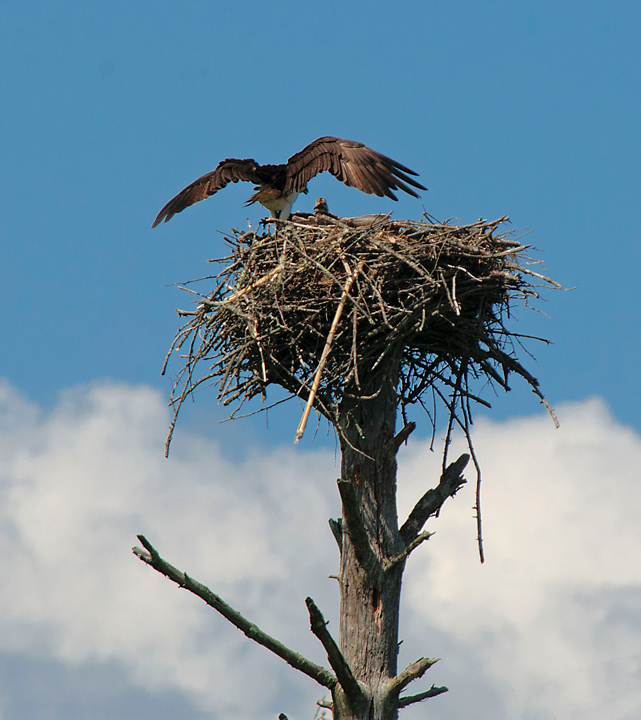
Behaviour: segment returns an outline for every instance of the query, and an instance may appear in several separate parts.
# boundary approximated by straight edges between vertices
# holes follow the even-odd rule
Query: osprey
[[[215,170],[202,176],[181,191],[162,208],[151,227],[156,227],[163,219],[166,223],[176,214],[193,204],[213,195],[231,182],[246,181],[256,185],[254,194],[247,200],[246,205],[258,202],[271,212],[272,217],[287,219],[291,212],[292,205],[300,193],[307,193],[307,182],[320,173],[327,170],[340,181],[365,193],[388,197],[396,201],[393,190],[401,190],[417,198],[417,193],[408,185],[421,190],[427,189],[410,177],[418,174],[388,157],[378,153],[359,142],[328,136],[316,140],[291,157],[286,164],[274,165],[259,165],[254,159],[239,159],[229,158],[220,162]]]

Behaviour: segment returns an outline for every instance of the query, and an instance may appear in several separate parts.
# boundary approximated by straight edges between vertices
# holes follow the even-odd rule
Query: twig
[[[415,695],[399,698],[398,705],[399,710],[412,704],[417,703],[429,698],[439,695],[448,691],[448,688],[444,686],[438,687],[432,685],[431,689]]]
[[[284,271],[284,265],[280,264],[278,266],[261,278],[224,299],[219,304],[228,304],[242,296],[247,294],[276,277],[278,275]]]
[[[483,542],[481,500],[481,492],[482,474],[480,465],[472,441],[470,425],[470,412],[469,407],[466,402],[463,406],[464,430],[466,437],[472,460],[476,470],[477,478],[475,492],[475,504],[477,531],[477,543],[480,562],[484,563],[485,558]]]
[[[538,396],[541,402],[544,406],[548,412],[553,421],[556,428],[559,429],[560,425],[559,421],[553,409],[538,388],[533,388],[533,392]]]
[[[383,569],[387,572],[405,561],[409,556],[418,546],[431,537],[435,533],[427,532],[423,532],[416,537],[413,541],[409,543],[401,553],[395,557],[390,559],[383,563]]]

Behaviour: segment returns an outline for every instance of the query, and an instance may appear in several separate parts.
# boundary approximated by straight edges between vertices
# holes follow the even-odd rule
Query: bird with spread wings
[[[307,193],[307,182],[320,173],[328,171],[340,181],[365,193],[397,200],[393,190],[401,190],[414,197],[420,197],[411,187],[423,190],[427,189],[411,177],[418,174],[390,158],[371,149],[359,142],[328,136],[315,140],[290,158],[285,165],[259,165],[254,159],[239,159],[229,158],[220,162],[215,170],[200,177],[181,191],[162,208],[151,227],[169,221],[175,214],[223,189],[227,184],[245,181],[255,183],[255,193],[247,200],[246,205],[258,202],[269,210],[272,216],[283,220],[289,217],[293,203],[300,193]]]

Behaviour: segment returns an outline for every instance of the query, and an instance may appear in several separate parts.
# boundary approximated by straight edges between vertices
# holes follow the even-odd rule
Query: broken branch
[[[326,651],[329,662],[336,675],[336,677],[352,707],[357,707],[364,699],[363,692],[352,671],[336,643],[327,629],[326,622],[321,612],[311,597],[307,597],[305,601],[309,612],[311,630],[321,642]]]
[[[433,665],[441,658],[425,658],[423,657],[412,663],[394,678],[389,681],[388,692],[391,695],[398,694],[412,681],[419,678]]]
[[[464,453],[446,468],[441,477],[438,486],[427,491],[416,504],[414,508],[401,528],[399,532],[408,545],[416,538],[428,518],[438,512],[446,500],[454,495],[466,481],[461,475],[470,458],[470,454]]]
[[[399,698],[398,705],[399,710],[412,704],[417,703],[429,698],[439,695],[448,691],[448,688],[444,686],[437,687],[433,685],[430,689],[424,692],[415,695]]]
[[[364,569],[370,573],[382,569],[379,561],[371,547],[354,489],[350,482],[339,479],[337,483],[343,506],[343,525],[346,529],[359,562]]]
[[[193,579],[164,560],[144,536],[139,533],[138,538],[145,550],[134,547],[133,552],[143,561],[181,587],[186,589],[203,600],[222,615],[249,638],[271,651],[290,665],[330,690],[335,687],[337,679],[332,673],[297,653],[263,631],[220,598],[207,587]]]

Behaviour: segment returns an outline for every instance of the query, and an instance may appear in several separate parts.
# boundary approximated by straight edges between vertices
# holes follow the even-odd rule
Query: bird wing
[[[152,229],[163,221],[168,222],[173,216],[188,207],[214,194],[231,182],[246,181],[256,183],[262,182],[259,174],[260,166],[252,159],[239,159],[229,158],[220,162],[216,169],[200,177],[185,188],[174,197],[161,209],[152,225]]]
[[[392,191],[399,189],[415,197],[420,197],[409,185],[422,190],[427,189],[409,176],[418,174],[390,158],[371,149],[359,142],[329,136],[317,139],[287,161],[287,173],[286,192],[296,191],[301,193],[309,180],[321,172],[328,171],[345,184],[366,193],[398,200]]]

